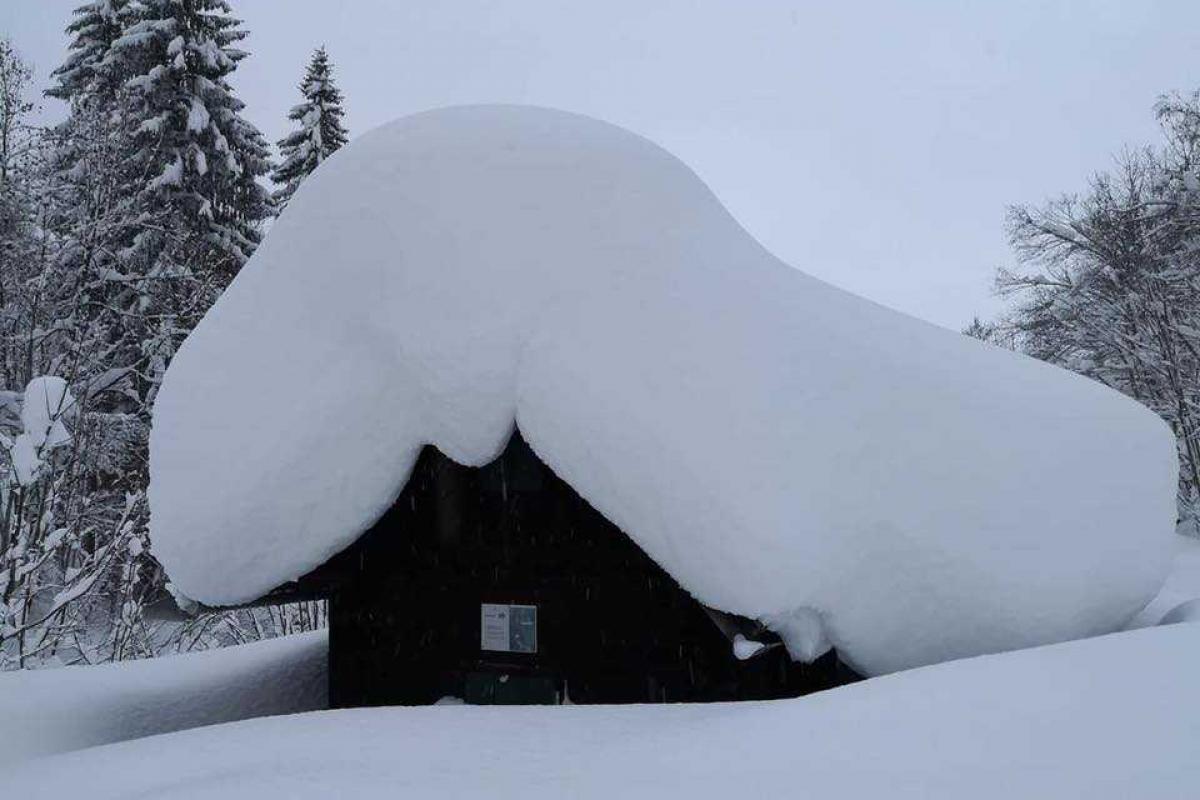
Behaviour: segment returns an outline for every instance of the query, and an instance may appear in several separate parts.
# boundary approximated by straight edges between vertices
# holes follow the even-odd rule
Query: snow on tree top
[[[541,458],[705,604],[767,621],[801,654],[828,640],[857,669],[874,674],[963,656],[1085,636],[1116,629],[1153,596],[1166,574],[1175,510],[1176,453],[1168,427],[1137,403],[1081,377],[927,324],[827,285],[779,261],[747,234],[687,166],[636,134],[581,116],[524,106],[478,106],[429,111],[379,128],[336,152],[302,185],[262,246],[181,348],[157,398],[151,444],[152,548],[181,592],[208,604],[242,603],[305,573],[351,543],[390,506],[427,442],[463,464],[482,465],[500,453],[516,424]]]

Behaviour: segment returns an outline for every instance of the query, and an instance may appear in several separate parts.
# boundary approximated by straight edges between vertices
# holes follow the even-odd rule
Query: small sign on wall
[[[481,649],[490,651],[524,653],[537,653],[537,607],[528,605],[490,604],[485,603],[481,605]]]

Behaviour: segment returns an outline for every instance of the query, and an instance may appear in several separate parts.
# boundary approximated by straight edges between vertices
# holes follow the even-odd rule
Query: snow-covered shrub
[[[143,572],[139,557],[145,549],[144,495],[139,491],[125,496],[119,508],[110,508],[87,490],[90,460],[86,440],[75,437],[70,430],[80,422],[80,408],[65,379],[55,376],[39,376],[30,381],[22,393],[5,392],[0,437],[8,467],[0,479],[0,666],[25,666],[53,659],[91,661],[103,654],[124,653],[133,645],[141,614],[136,599]],[[100,641],[91,635],[93,615],[112,620]]]

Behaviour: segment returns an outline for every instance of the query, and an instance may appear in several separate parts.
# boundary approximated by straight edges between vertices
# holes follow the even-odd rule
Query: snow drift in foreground
[[[183,729],[262,716],[327,708],[327,639],[324,631],[192,654],[105,665],[0,673],[0,766],[35,757]]]
[[[768,621],[799,654],[816,654],[827,639],[859,670],[873,674],[984,652],[1028,646],[1116,630],[1154,595],[1165,573],[1175,512],[1175,449],[1168,427],[1135,402],[1075,375],[907,317],[820,282],[776,259],[745,232],[687,166],[641,137],[586,117],[527,107],[485,106],[429,111],[374,130],[335,154],[301,188],[254,257],[181,348],[157,398],[151,445],[152,546],[179,590],[210,605],[244,602],[315,567],[358,537],[394,500],[426,442],[463,464],[482,465],[500,453],[516,424],[539,456],[704,604]]]
[[[18,798],[169,798],[173,800],[362,797],[463,798],[677,798],[727,800],[738,797],[941,798],[1192,798],[1200,784],[1200,684],[1200,625],[1156,628],[936,666],[872,680],[795,700],[703,705],[515,707],[455,706],[338,711],[236,723],[78,752],[26,765],[5,779],[5,791]]]

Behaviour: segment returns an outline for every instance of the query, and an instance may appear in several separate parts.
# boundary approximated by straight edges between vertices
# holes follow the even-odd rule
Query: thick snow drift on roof
[[[327,635],[322,631],[204,652],[112,664],[0,673],[0,768],[34,757],[206,725],[269,715],[298,713],[327,707]]]
[[[1135,402],[1074,375],[916,320],[829,286],[777,260],[745,232],[689,168],[647,140],[602,122],[546,109],[490,106],[451,108],[405,118],[365,135],[330,158],[301,188],[256,254],[178,352],[157,399],[151,444],[152,546],[180,590],[207,604],[243,602],[309,570],[350,543],[389,507],[425,442],[465,464],[484,464],[500,453],[516,422],[538,455],[702,601],[718,608],[770,621],[797,654],[814,654],[829,640],[860,670],[872,673],[1117,629],[1153,596],[1165,573],[1174,518],[1175,452],[1168,427]]]
[[[1183,624],[929,667],[788,701],[699,705],[532,707],[441,707],[368,709],[288,716],[213,727],[78,752],[22,766],[5,777],[5,792],[17,798],[169,798],[173,800],[348,797],[461,798],[676,798],[726,800],[739,797],[964,798],[1193,798],[1200,783],[1200,684],[1200,627]]]

